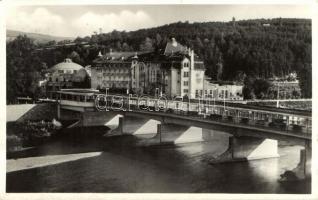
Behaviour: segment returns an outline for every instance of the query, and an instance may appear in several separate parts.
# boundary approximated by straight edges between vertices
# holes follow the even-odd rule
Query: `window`
[[[188,93],[188,89],[184,89],[183,91],[184,93]]]
[[[184,86],[188,86],[189,84],[189,82],[188,81],[184,81]]]
[[[189,72],[184,72],[184,77],[189,77]]]
[[[63,70],[58,70],[58,74],[59,72],[60,74],[64,72]]]
[[[184,66],[184,67],[188,67],[189,66],[187,61],[186,63],[185,61]]]
[[[77,71],[78,70],[73,70],[73,73],[76,73]]]

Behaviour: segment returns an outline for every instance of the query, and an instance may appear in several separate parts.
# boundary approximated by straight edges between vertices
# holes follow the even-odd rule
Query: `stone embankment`
[[[9,122],[16,122],[35,121],[39,121],[43,120],[48,121],[52,121],[53,119],[57,119],[57,105],[54,103],[45,103],[41,104],[23,104],[11,105],[7,105],[6,109],[7,109],[6,121]]]
[[[7,105],[6,109],[6,120],[7,124],[6,128],[7,136],[7,149],[8,153],[22,150],[26,147],[36,144],[40,143],[46,139],[51,135],[52,131],[56,129],[56,125],[58,122],[54,119],[57,119],[57,105],[54,103],[44,103],[42,104],[25,104],[11,105]]]

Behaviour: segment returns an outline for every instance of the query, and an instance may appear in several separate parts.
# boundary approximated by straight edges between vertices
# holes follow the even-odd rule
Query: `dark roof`
[[[159,63],[167,62],[171,62],[173,61],[177,62],[181,62],[185,57],[189,58],[188,54],[176,53],[168,55],[164,55],[159,53],[154,52],[150,52],[148,53],[143,54],[139,56],[138,57],[138,61],[147,62],[161,62]]]
[[[149,52],[143,52],[139,51],[141,52],[110,52],[105,55],[102,56],[97,58],[92,62],[97,63],[103,63],[110,62],[108,63],[119,62],[130,62],[136,55],[139,56],[143,54],[147,53]]]
[[[172,37],[172,41],[167,43],[165,48],[164,51],[160,50],[148,52],[143,51],[135,52],[110,52],[105,55],[101,57],[96,58],[93,62],[96,63],[118,63],[131,62],[136,56],[137,54],[137,58],[139,62],[155,62],[159,63],[172,62],[180,62],[185,58],[191,59],[190,58],[189,53],[187,48],[180,44],[173,38]],[[194,61],[197,62],[202,62],[196,54],[194,54]],[[205,69],[204,66],[199,66],[200,64],[196,67],[199,69],[200,68]]]

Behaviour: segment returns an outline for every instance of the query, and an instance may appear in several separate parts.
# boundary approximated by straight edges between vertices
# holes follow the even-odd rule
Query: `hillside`
[[[43,34],[33,33],[24,32],[12,30],[7,30],[6,33],[6,41],[8,42],[14,40],[17,36],[21,35],[25,35],[30,38],[35,40],[34,41],[37,43],[48,43],[49,41],[53,41],[53,40],[57,42],[65,40],[72,40],[75,38],[67,37],[63,37],[47,35]]]
[[[204,62],[206,69],[206,75],[216,81],[230,81],[245,82],[244,98],[253,98],[256,94],[256,98],[265,98],[269,96],[268,89],[270,85],[266,83],[268,79],[285,78],[291,73],[297,74],[302,98],[312,98],[312,38],[311,34],[312,22],[308,19],[294,19],[278,18],[276,19],[264,19],[246,20],[226,22],[212,22],[200,23],[178,22],[158,27],[128,32],[115,30],[109,33],[96,34],[82,38],[78,37],[71,43],[63,43],[56,45],[53,41],[46,44],[35,44],[22,36],[7,44],[7,79],[8,94],[10,101],[17,95],[22,96],[34,96],[36,89],[35,85],[43,70],[62,61],[67,57],[83,66],[90,65],[97,56],[99,51],[105,53],[111,50],[116,51],[157,51],[163,48],[167,42],[173,37],[183,45],[191,47]],[[15,71],[21,72],[21,85],[29,84],[31,87],[27,90],[17,84],[18,78]],[[29,72],[37,72],[38,77]],[[36,50],[31,55],[30,49]],[[25,43],[29,44],[28,48]]]
[[[311,20],[307,19],[292,19],[279,18],[275,19],[264,19],[246,20],[226,22],[215,22],[197,23],[179,22],[153,28],[145,29],[129,32],[122,31],[122,32],[117,31],[89,36],[82,38],[77,37],[74,41],[78,43],[87,42],[91,44],[93,52],[97,49],[105,51],[123,51],[154,50],[163,48],[167,41],[174,37],[182,44],[192,48],[204,61],[207,68],[207,75],[214,79],[233,80],[242,72],[252,77],[265,78],[283,77],[293,72],[299,73],[306,65],[311,65]],[[78,52],[84,63],[90,64],[92,58],[87,52],[77,48],[76,52]]]

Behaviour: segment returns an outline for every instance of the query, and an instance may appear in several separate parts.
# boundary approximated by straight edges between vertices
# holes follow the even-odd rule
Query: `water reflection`
[[[278,182],[279,176],[285,169],[293,169],[299,160],[299,146],[280,146],[279,153],[284,156],[277,158],[243,162],[219,164],[209,164],[207,160],[221,144],[217,142],[205,142],[177,145],[142,147],[135,147],[141,137],[145,138],[149,136],[104,137],[102,133],[95,137],[87,134],[80,137],[70,135],[55,140],[35,149],[32,153],[27,153],[22,157],[35,157],[49,155],[71,155],[75,153],[101,152],[100,155],[36,168],[7,173],[7,192],[163,192],[176,193],[180,192],[199,193],[206,192],[215,193],[310,193],[310,181],[300,181],[282,185]]]

